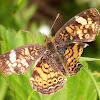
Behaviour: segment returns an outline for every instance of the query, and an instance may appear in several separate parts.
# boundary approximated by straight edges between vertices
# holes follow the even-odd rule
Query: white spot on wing
[[[87,23],[87,20],[85,18],[81,17],[77,18],[75,16],[76,21],[81,24],[84,25],[88,24]]]
[[[78,30],[77,33],[78,34],[80,39],[84,39],[82,37],[83,35],[82,30]]]
[[[18,64],[18,67],[21,67],[21,64]]]
[[[11,67],[9,70],[12,72],[15,70]]]
[[[75,16],[75,19],[78,19],[79,17],[80,16]]]
[[[16,60],[16,52],[13,50],[12,49],[9,55],[11,63],[14,63]]]
[[[26,59],[22,59],[21,62],[22,64],[26,62]]]
[[[30,81],[34,81],[34,77],[33,79],[31,76]]]
[[[6,64],[9,64],[9,61],[7,59]]]
[[[10,63],[7,65],[10,67],[13,65]]]
[[[15,63],[11,66],[16,67],[17,65],[17,63]]]
[[[29,66],[26,60],[27,59],[22,59],[21,62],[23,65],[24,66],[28,67]]]
[[[20,59],[17,59],[16,62],[20,62]]]

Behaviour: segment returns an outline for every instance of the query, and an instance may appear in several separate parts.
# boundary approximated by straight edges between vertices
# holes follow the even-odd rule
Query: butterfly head
[[[49,38],[45,35],[45,38],[46,48],[52,52],[54,52],[54,45],[51,39]]]
[[[45,35],[45,42],[46,44],[51,43],[52,43],[52,40]]]

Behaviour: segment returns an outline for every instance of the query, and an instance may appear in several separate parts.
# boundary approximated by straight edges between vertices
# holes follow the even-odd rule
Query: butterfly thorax
[[[46,36],[45,35],[45,40],[47,51],[48,49],[51,53],[55,53],[54,45],[51,39]]]
[[[49,51],[54,58],[55,62],[59,65],[59,68],[58,69],[64,74],[62,75],[66,75],[67,74],[64,67],[63,62],[57,51],[56,46],[57,45],[53,43],[51,39],[46,36],[45,35],[45,40],[47,51],[48,52]]]

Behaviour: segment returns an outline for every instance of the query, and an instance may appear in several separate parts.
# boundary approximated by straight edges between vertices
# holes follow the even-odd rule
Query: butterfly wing
[[[98,9],[92,8],[87,10],[86,10],[80,13],[68,21],[64,26],[59,29],[55,36],[54,40],[55,44],[62,44],[64,42],[68,42],[66,43],[71,42],[73,42],[71,41],[75,42],[79,41],[86,42],[94,41],[95,40],[95,36],[98,35],[98,31],[100,24],[100,15],[98,11],[96,10]]]
[[[57,53],[58,51],[60,58],[61,56],[62,62],[66,71],[69,76],[73,76],[74,75],[79,71],[82,66],[82,65],[79,61],[79,59],[83,51],[83,47],[84,48],[89,45],[85,43],[80,43],[76,42],[78,43],[69,43],[62,45],[58,45],[56,49],[57,49]]]
[[[34,68],[30,78],[30,83],[32,87],[34,90],[43,94],[48,95],[55,92],[59,90],[63,87],[66,82],[67,79],[66,78],[63,74],[59,69],[59,67],[64,67],[60,64],[59,66],[58,62],[60,62],[56,59],[55,58],[56,55],[52,54],[51,54],[48,52],[46,52],[38,61],[38,62]]]
[[[39,43],[35,44],[30,44],[19,47],[7,52],[7,53],[4,54],[0,56],[0,68],[3,73],[7,75],[9,75],[13,73],[21,74],[25,74],[32,64],[43,54],[45,50],[45,46],[41,44],[37,44]]]

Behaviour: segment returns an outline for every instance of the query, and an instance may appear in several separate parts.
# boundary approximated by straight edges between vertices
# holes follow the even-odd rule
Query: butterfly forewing
[[[92,8],[87,10],[86,10],[77,15],[71,19],[62,27],[58,31],[55,36],[54,42],[57,44],[62,44],[64,42],[68,42],[66,43],[71,42],[77,42],[75,41],[84,42],[88,42],[93,41],[95,40],[95,36],[98,34],[98,30],[100,25],[100,15],[98,11],[94,8]]]
[[[16,48],[10,51],[9,51],[6,53],[0,56],[0,68],[3,73],[7,75],[9,75],[13,73],[21,74],[25,74],[32,64],[43,54],[45,50],[45,46],[41,44],[37,43],[35,44],[30,44]]]
[[[46,51],[46,52],[38,61],[34,69],[33,70],[33,71],[30,78],[30,83],[32,87],[35,91],[40,92],[40,93],[48,95],[60,90],[64,85],[66,82],[66,78],[60,70],[59,67],[64,67],[60,65],[62,64],[59,65],[57,60],[56,62],[55,56],[58,56],[55,54],[51,54],[51,53]]]

